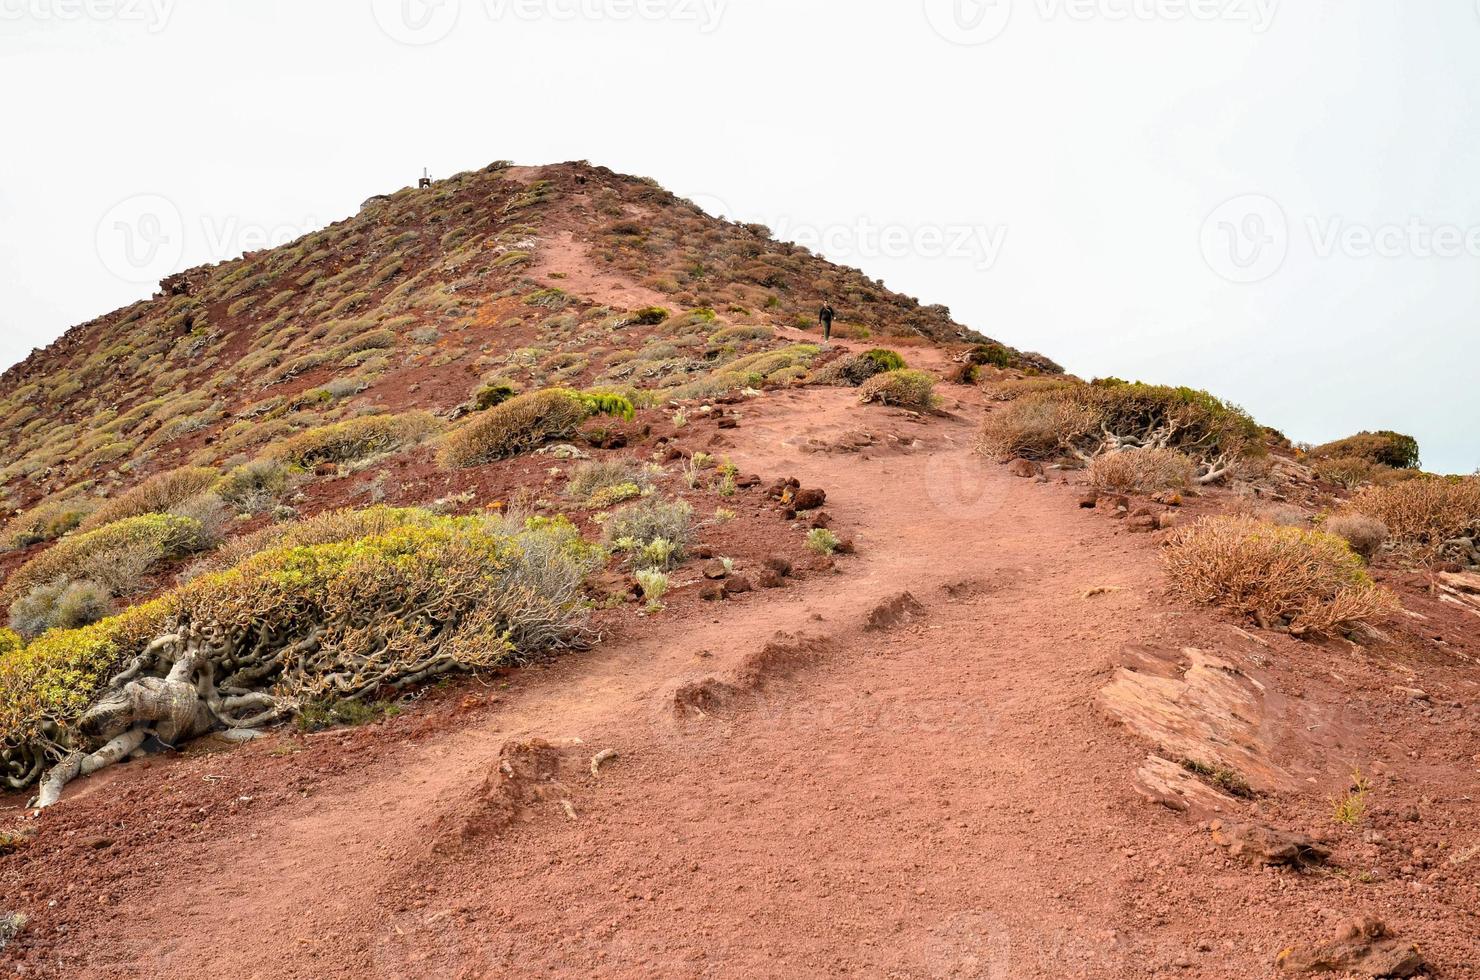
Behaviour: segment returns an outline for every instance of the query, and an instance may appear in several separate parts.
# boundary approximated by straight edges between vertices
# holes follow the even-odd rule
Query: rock
[[[694,549],[694,556],[702,560],[706,560],[714,558],[715,556],[712,548],[701,544]]]
[[[778,575],[783,577],[790,576],[793,570],[791,562],[785,558],[780,556],[773,556],[765,559],[764,563],[765,567],[773,571]]]
[[[316,465],[314,469],[314,475],[319,477],[332,476],[336,475],[339,469],[338,465],[333,462],[325,461]]]
[[[1017,458],[1008,463],[1008,470],[1011,475],[1021,478],[1032,478],[1043,474],[1043,467],[1038,462],[1022,458]]]
[[[1197,777],[1183,766],[1155,755],[1148,755],[1144,764],[1138,771],[1133,781],[1133,787],[1146,801],[1160,804],[1176,811],[1198,814],[1221,811],[1235,807],[1238,803],[1233,797],[1218,790]]]
[[[814,514],[810,523],[812,528],[828,528],[832,523],[832,517],[825,511],[819,511]]]
[[[1096,507],[1100,495],[1094,491],[1090,491],[1081,495],[1078,502],[1078,506],[1082,509],[1092,509]]]
[[[641,595],[641,588],[632,576],[619,572],[606,572],[591,578],[590,589],[597,596],[609,598],[635,599]]]
[[[924,616],[926,612],[925,608],[910,592],[904,592],[879,604],[870,612],[865,625],[865,630],[876,631],[886,630],[914,618]]]
[[[856,547],[854,541],[851,537],[842,538],[834,551],[839,554],[850,555],[856,554]]]
[[[1170,510],[1157,515],[1157,525],[1158,529],[1165,530],[1175,527],[1179,522],[1179,516]]]
[[[1335,941],[1310,948],[1293,947],[1282,950],[1275,963],[1281,971],[1292,973],[1319,973],[1340,972],[1355,973],[1376,978],[1405,978],[1414,976],[1427,968],[1424,959],[1412,944],[1402,942],[1391,936],[1383,922],[1370,916],[1344,924]]]
[[[793,478],[782,478],[774,482],[766,491],[767,496],[777,500],[788,499],[790,495],[789,491],[794,491],[800,488],[800,482]]]
[[[730,573],[723,561],[717,559],[713,559],[706,564],[702,570],[702,574],[706,579],[715,580],[722,580],[728,577]]]
[[[1182,496],[1179,492],[1169,490],[1156,493],[1151,498],[1154,502],[1162,504],[1166,506],[1175,507],[1181,506],[1184,501]]]
[[[1306,835],[1281,830],[1255,823],[1240,823],[1220,824],[1216,821],[1212,833],[1214,842],[1228,850],[1231,856],[1262,865],[1287,865],[1297,867],[1323,862],[1331,852]]]
[[[781,575],[771,568],[764,568],[757,575],[757,582],[761,588],[772,589],[785,587],[785,581]]]
[[[702,586],[699,594],[701,599],[705,601],[722,601],[726,596],[725,586],[721,583],[715,582],[710,582]]]
[[[791,502],[792,508],[797,511],[815,510],[823,506],[826,501],[826,492],[819,489],[803,489],[796,491]]]
[[[1117,494],[1103,494],[1098,496],[1095,505],[1096,509],[1108,512],[1117,517],[1122,517],[1129,513],[1130,507],[1130,501],[1126,496]]]
[[[717,422],[717,428],[724,430],[730,429],[734,429],[738,427],[738,420],[730,416],[721,417]]]
[[[1130,531],[1134,533],[1142,533],[1154,531],[1159,529],[1159,521],[1155,515],[1147,514],[1143,514],[1129,517],[1127,524]]]
[[[739,477],[736,481],[736,487],[739,489],[747,489],[756,487],[760,485],[763,479],[758,475],[752,474]]]
[[[727,595],[735,595],[748,593],[753,591],[754,587],[751,582],[746,576],[740,575],[736,575],[726,581],[723,588]]]

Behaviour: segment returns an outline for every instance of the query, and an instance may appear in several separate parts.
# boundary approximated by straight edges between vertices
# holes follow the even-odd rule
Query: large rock
[[[1344,925],[1335,941],[1312,947],[1289,947],[1278,955],[1276,964],[1281,971],[1289,973],[1350,973],[1377,978],[1404,978],[1416,976],[1426,968],[1425,962],[1415,946],[1398,940],[1390,935],[1384,922],[1367,916]]]
[[[1215,820],[1210,828],[1214,842],[1228,850],[1229,855],[1262,865],[1286,865],[1298,867],[1324,862],[1330,856],[1330,851],[1306,835],[1285,831],[1255,823],[1225,823]]]

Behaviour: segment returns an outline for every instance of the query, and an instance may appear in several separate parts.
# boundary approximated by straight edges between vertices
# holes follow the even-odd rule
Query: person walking
[[[830,337],[834,319],[836,314],[835,310],[829,301],[825,301],[819,312],[819,321],[823,327],[824,339],[824,344],[830,342]]]

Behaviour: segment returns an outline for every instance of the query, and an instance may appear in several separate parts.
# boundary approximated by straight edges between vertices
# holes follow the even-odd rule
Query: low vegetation
[[[1393,484],[1366,488],[1353,497],[1350,507],[1356,512],[1383,523],[1388,530],[1393,544],[1415,559],[1426,560],[1439,557],[1454,543],[1466,538],[1472,543],[1480,539],[1480,476],[1460,478],[1431,477],[1425,476]]]
[[[934,407],[936,399],[934,394],[935,378],[926,372],[908,369],[898,369],[875,374],[860,386],[860,400],[866,403],[876,403],[919,411],[927,411]]]
[[[65,538],[11,573],[0,592],[0,600],[8,605],[38,586],[56,582],[87,579],[103,585],[114,595],[124,595],[138,590],[141,578],[160,563],[185,556],[210,545],[198,520],[174,515],[149,514],[130,518],[87,532]]]
[[[444,438],[438,459],[445,467],[462,468],[480,465],[534,449],[552,440],[572,438],[581,425],[594,414],[605,414],[631,419],[635,412],[632,402],[623,397],[609,394],[577,392],[565,389],[547,389],[518,396],[477,415]]]
[[[53,540],[79,527],[95,506],[93,502],[80,497],[44,501],[11,519],[0,532],[0,549],[14,550]]]
[[[87,531],[127,518],[150,513],[164,513],[190,499],[208,491],[215,485],[219,477],[217,470],[201,467],[184,467],[152,476],[115,499],[105,502],[82,523],[81,530]]]
[[[1098,489],[1124,493],[1148,494],[1167,489],[1183,489],[1194,480],[1196,466],[1189,457],[1177,450],[1168,448],[1134,448],[1101,455],[1092,460],[1088,469],[1091,485]]]
[[[665,571],[677,565],[686,557],[692,536],[692,506],[682,500],[666,500],[653,496],[620,508],[612,513],[604,525],[604,541],[615,551],[627,554],[635,567]]]
[[[1365,432],[1316,447],[1309,451],[1309,455],[1313,460],[1360,459],[1370,463],[1395,469],[1416,469],[1420,464],[1420,448],[1418,442],[1411,436],[1391,431]]]
[[[310,429],[282,441],[269,448],[267,457],[310,469],[320,463],[343,463],[357,461],[400,449],[422,440],[437,428],[438,420],[428,412],[415,411],[397,415],[364,416]]]
[[[1331,534],[1275,525],[1245,517],[1209,517],[1172,534],[1163,553],[1173,593],[1185,599],[1216,606],[1253,619],[1262,626],[1287,628],[1293,636],[1326,637],[1346,634],[1393,610],[1395,600],[1371,581],[1362,562],[1345,541]]]

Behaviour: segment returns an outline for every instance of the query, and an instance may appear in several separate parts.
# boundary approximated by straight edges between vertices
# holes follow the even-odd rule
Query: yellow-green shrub
[[[933,407],[935,400],[934,394],[935,378],[926,372],[909,369],[899,369],[877,374],[865,381],[860,388],[860,401],[877,403],[920,411],[924,411]]]
[[[77,528],[94,508],[94,502],[84,497],[76,496],[66,499],[48,499],[11,519],[0,532],[0,546],[8,551],[55,539]]]
[[[1275,525],[1245,517],[1208,517],[1173,534],[1162,552],[1173,594],[1248,616],[1267,626],[1285,625],[1296,636],[1338,636],[1394,609],[1394,598],[1374,584],[1363,563],[1345,541],[1331,534]]]
[[[30,560],[11,574],[0,591],[0,602],[7,606],[36,586],[59,579],[90,578],[110,585],[115,593],[128,591],[128,583],[110,579],[115,562],[142,571],[158,563],[189,554],[201,547],[203,530],[200,522],[191,518],[160,514],[146,514],[122,520],[85,533],[66,538]]]
[[[582,423],[595,413],[611,414],[631,419],[635,411],[630,401],[618,395],[582,393],[564,389],[545,389],[514,397],[476,416],[444,439],[439,454],[441,465],[456,468],[475,466],[531,450],[552,440],[572,437]]]

